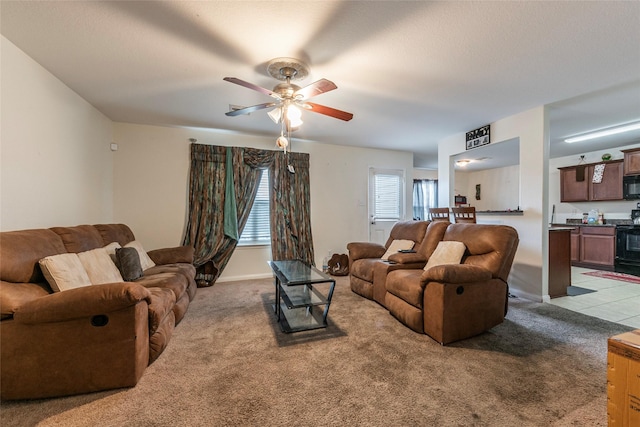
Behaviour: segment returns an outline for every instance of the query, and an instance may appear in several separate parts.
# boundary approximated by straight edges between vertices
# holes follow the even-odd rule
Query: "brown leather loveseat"
[[[149,251],[148,255],[155,265],[144,270],[142,277],[136,280],[85,286],[54,293],[43,274],[38,260],[55,255],[86,253],[114,242],[124,246],[135,240],[133,232],[123,223],[2,232],[0,236],[0,341],[0,390],[2,399],[21,399],[53,397],[131,386],[136,384],[147,366],[161,354],[169,342],[175,326],[184,316],[196,292],[195,272],[192,247],[179,247]]]
[[[348,244],[350,273],[350,284],[352,291],[366,298],[371,299],[386,307],[386,289],[385,285],[388,273],[398,269],[422,269],[426,263],[428,258],[435,249],[438,243],[442,239],[448,223],[424,221],[404,221],[396,223],[390,232],[389,238],[384,246],[371,242],[353,242]],[[397,253],[390,255],[388,261],[381,259],[393,242],[399,239],[410,240],[415,242],[413,247],[414,253]]]
[[[428,229],[424,241],[460,242],[464,245],[459,262],[436,265],[425,270],[421,267],[409,269],[395,268],[386,275],[384,284],[386,292],[384,305],[394,317],[416,332],[425,333],[441,344],[445,344],[475,336],[503,322],[508,308],[508,278],[519,242],[517,231],[510,226],[477,224],[449,224],[445,222],[432,222]],[[439,244],[428,253],[427,258],[435,257]]]

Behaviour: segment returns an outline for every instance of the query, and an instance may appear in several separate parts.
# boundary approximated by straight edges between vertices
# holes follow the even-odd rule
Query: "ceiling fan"
[[[276,123],[281,123],[289,130],[294,130],[303,122],[300,120],[301,112],[299,108],[343,120],[348,121],[353,118],[353,114],[333,108],[311,102],[308,99],[338,88],[334,83],[326,79],[321,79],[304,87],[299,86],[291,83],[292,80],[301,80],[309,75],[309,67],[301,61],[291,58],[275,58],[268,63],[267,68],[269,75],[283,82],[278,84],[271,90],[256,85],[234,77],[224,77],[225,81],[240,85],[267,95],[275,99],[274,101],[232,110],[226,113],[227,116],[235,116],[248,114],[260,110],[275,107],[268,115]]]

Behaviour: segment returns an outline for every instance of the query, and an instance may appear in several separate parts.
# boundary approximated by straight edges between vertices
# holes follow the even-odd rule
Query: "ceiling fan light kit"
[[[233,109],[225,114],[231,116],[246,115],[259,110],[274,107],[268,114],[271,120],[282,125],[280,137],[276,141],[277,146],[285,151],[290,142],[285,136],[285,130],[290,140],[290,132],[299,128],[303,124],[302,117],[302,109],[346,121],[353,119],[353,114],[318,104],[307,102],[308,99],[338,88],[334,83],[326,79],[322,79],[303,87],[291,83],[292,80],[302,80],[309,75],[309,66],[302,61],[292,58],[281,57],[271,60],[267,65],[267,71],[270,76],[284,82],[277,84],[272,91],[256,85],[234,77],[225,77],[224,80],[256,91],[275,98],[275,102],[268,102],[238,109]]]

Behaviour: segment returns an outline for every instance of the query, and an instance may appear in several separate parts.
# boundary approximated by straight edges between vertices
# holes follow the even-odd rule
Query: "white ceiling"
[[[314,98],[314,102],[354,113],[354,120],[346,122],[306,111],[303,125],[293,136],[320,142],[413,151],[415,167],[437,168],[437,141],[541,105],[550,104],[552,158],[600,149],[596,143],[570,144],[556,142],[562,137],[640,118],[640,1],[505,2],[349,1],[142,1],[0,1],[1,33],[112,120],[145,124],[218,128],[275,136],[279,129],[262,110],[248,116],[226,117],[230,104],[248,106],[270,101],[266,95],[223,81],[228,75],[271,89],[277,82],[266,73],[266,62],[277,57],[294,57],[306,61],[312,69],[309,78],[297,84],[303,86],[323,77],[336,83],[339,89]],[[623,140],[607,141],[608,147],[640,142],[640,133]]]

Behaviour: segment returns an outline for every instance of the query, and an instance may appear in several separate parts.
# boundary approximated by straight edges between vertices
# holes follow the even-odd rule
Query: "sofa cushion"
[[[118,269],[109,255],[106,249],[101,247],[88,251],[78,253],[78,257],[88,275],[92,285],[98,285],[108,283],[113,283],[122,282],[123,278]]]
[[[430,222],[428,221],[418,221],[411,220],[407,221],[401,221],[396,223],[391,230],[388,238],[385,247],[389,246],[393,240],[401,239],[414,241],[419,243],[424,239],[427,228]]]
[[[68,227],[54,227],[50,229],[58,234],[62,240],[67,251],[77,253],[87,251],[104,246],[104,244],[101,236],[97,229],[90,225],[78,225],[80,226]]]
[[[160,273],[148,274],[146,271],[144,276],[135,282],[147,288],[155,287],[171,289],[174,293],[176,300],[180,299],[186,291],[188,284],[188,280],[184,275],[177,273]]]
[[[127,225],[123,224],[96,224],[94,226],[100,234],[103,240],[104,245],[108,244],[112,242],[118,242],[122,246],[136,239],[131,229]]]
[[[374,266],[378,263],[383,262],[379,259],[374,259],[366,258],[354,261],[350,266],[350,273],[351,275],[372,283],[373,279]]]
[[[143,276],[143,271],[140,262],[140,258],[137,250],[134,247],[116,248],[116,259],[118,268],[122,276],[125,281],[134,281]]]
[[[48,229],[35,229],[31,230],[0,232],[0,280],[14,283],[41,282],[46,281],[37,262],[41,259],[48,256],[67,252],[60,236]]]
[[[43,273],[52,289],[57,292],[91,285],[90,279],[77,254],[73,253],[66,253],[64,254],[54,255],[44,258],[39,261]]]
[[[383,260],[388,260],[389,256],[397,253],[401,250],[410,250],[414,247],[415,243],[414,241],[403,239],[398,239],[392,241],[384,255],[380,258]]]
[[[421,281],[423,270],[420,269],[406,270],[401,269],[390,272],[387,277],[385,285],[387,292],[392,294],[411,305],[421,309],[423,308],[423,298],[424,290]]]
[[[170,289],[152,287],[148,289],[150,293],[149,316],[149,335],[152,335],[157,330],[164,320],[167,315],[172,312],[173,307],[176,301],[176,298],[174,294]]]
[[[466,250],[464,243],[456,241],[440,241],[437,246],[436,249],[428,260],[427,264],[425,265],[424,270],[427,270],[432,267],[440,265],[451,264],[459,264]]]
[[[155,266],[155,264],[148,255],[139,241],[133,241],[128,243],[123,247],[130,247],[135,248],[138,252],[140,259],[140,263],[143,271]]]

